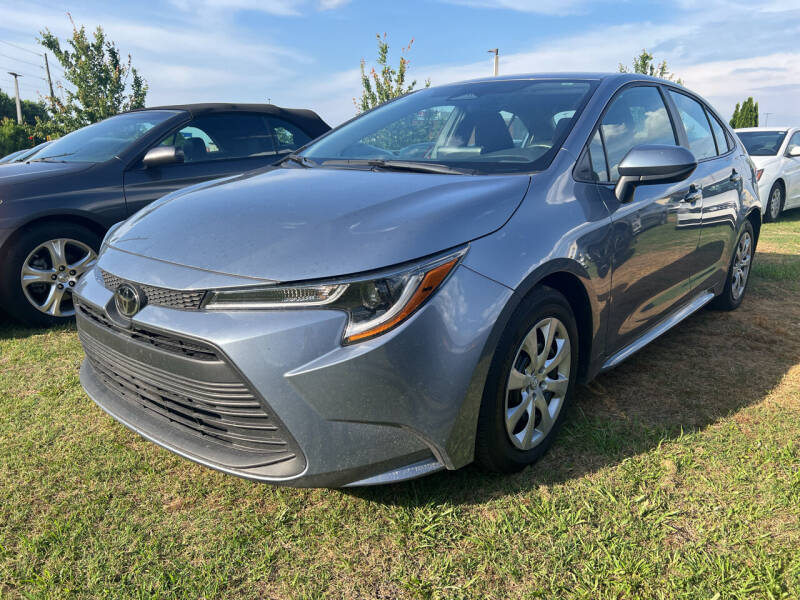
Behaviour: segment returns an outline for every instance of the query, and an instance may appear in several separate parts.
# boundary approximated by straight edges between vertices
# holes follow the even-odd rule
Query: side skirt
[[[600,372],[604,372],[618,365],[633,354],[676,325],[691,315],[704,306],[715,297],[714,293],[710,291],[706,291],[697,296],[689,303],[659,323],[628,346],[619,351],[610,357],[602,366]]]

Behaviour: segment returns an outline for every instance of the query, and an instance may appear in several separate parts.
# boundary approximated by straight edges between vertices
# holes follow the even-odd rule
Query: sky
[[[91,30],[100,24],[149,83],[147,105],[199,102],[270,102],[286,107],[314,109],[333,126],[355,115],[354,98],[360,95],[359,63],[364,58],[371,67],[376,56],[376,34],[388,34],[391,64],[398,64],[401,48],[414,40],[408,53],[410,78],[434,85],[492,75],[490,48],[500,48],[500,74],[564,71],[617,71],[619,62],[627,64],[644,48],[665,61],[688,88],[704,96],[725,118],[730,116],[736,103],[752,95],[759,103],[761,124],[800,126],[800,0],[674,0],[614,2],[599,0],[205,0],[122,1],[0,0],[0,89],[13,94],[13,80],[6,71],[21,71],[20,88],[22,98],[36,99],[47,91],[36,38],[44,27],[63,39],[71,35],[70,13],[75,23]],[[53,78],[58,81],[63,73],[50,55]]]

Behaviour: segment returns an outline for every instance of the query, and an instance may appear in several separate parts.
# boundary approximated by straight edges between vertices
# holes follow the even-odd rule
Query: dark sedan
[[[313,111],[256,104],[199,104],[148,108],[124,113],[63,136],[24,162],[5,165],[0,170],[0,304],[12,316],[29,325],[45,326],[66,320],[74,315],[71,290],[81,275],[93,266],[102,237],[108,228],[164,194],[189,185],[265,167],[331,129]]]

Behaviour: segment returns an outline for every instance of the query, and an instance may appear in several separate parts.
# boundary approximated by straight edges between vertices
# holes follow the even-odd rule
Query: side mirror
[[[142,162],[146,168],[151,168],[171,164],[184,162],[184,154],[182,150],[174,146],[158,146],[149,150],[145,155]]]
[[[657,145],[640,145],[633,148],[627,153],[618,166],[620,177],[614,189],[619,202],[626,203],[632,201],[635,188],[640,185],[670,183],[681,181],[690,176],[697,166],[697,162],[693,154],[686,148],[679,146]]]
[[[800,145],[793,145],[791,146],[790,146],[787,152],[787,156],[790,157],[800,157]]]

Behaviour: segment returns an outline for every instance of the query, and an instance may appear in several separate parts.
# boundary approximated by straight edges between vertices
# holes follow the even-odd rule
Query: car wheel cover
[[[28,255],[23,263],[20,275],[21,286],[24,294],[29,303],[40,312],[53,317],[70,317],[75,313],[72,301],[72,289],[76,284],[80,276],[93,267],[97,259],[96,252],[86,243],[74,239],[60,238],[46,241],[39,245]]]
[[[507,380],[504,408],[505,427],[510,440],[516,449],[526,452],[540,444],[552,429],[564,403],[570,380],[571,358],[571,344],[567,328],[558,318],[548,317],[540,321],[526,334],[517,351]]]
[[[732,272],[731,293],[734,300],[738,300],[743,294],[746,287],[751,265],[753,248],[752,237],[749,231],[745,231],[742,235],[736,247]]]

